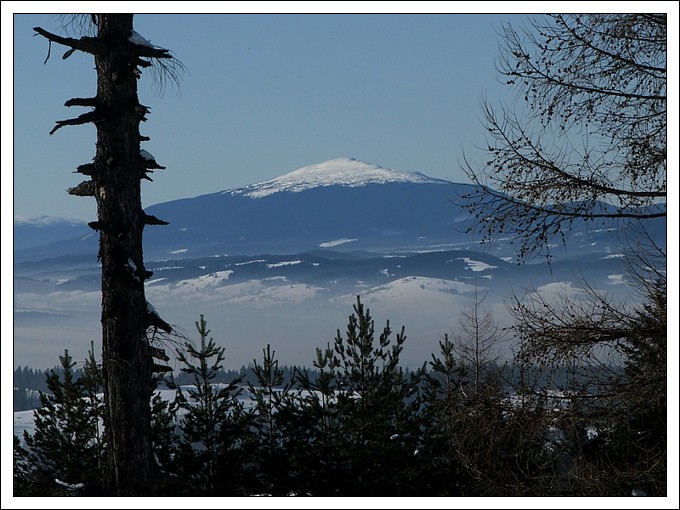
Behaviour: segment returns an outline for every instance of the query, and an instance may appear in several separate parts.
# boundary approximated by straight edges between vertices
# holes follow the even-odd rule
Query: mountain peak
[[[331,186],[358,187],[370,184],[381,184],[394,182],[409,183],[448,183],[448,181],[430,178],[420,172],[403,172],[385,168],[348,157],[343,157],[303,167],[270,180],[257,183],[235,190],[229,190],[225,192],[234,195],[243,195],[253,198],[261,198],[279,192],[298,192],[313,188]]]

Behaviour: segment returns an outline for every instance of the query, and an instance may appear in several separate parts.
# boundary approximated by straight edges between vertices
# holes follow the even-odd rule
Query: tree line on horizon
[[[44,394],[50,399],[53,395],[49,390],[47,382],[49,376],[54,373],[63,378],[64,367],[60,364],[48,369],[36,369],[20,365],[13,371],[14,399],[13,412],[29,411],[42,407],[40,393]],[[238,368],[221,368],[215,372],[212,384],[227,384],[234,380],[238,380],[241,387],[258,383],[253,362]],[[283,381],[275,387],[282,388],[288,384],[294,389],[299,389],[299,383],[296,378],[296,371],[305,370],[311,381],[316,381],[320,376],[320,370],[304,365],[279,365]],[[520,371],[519,365],[510,360],[502,361],[498,358],[484,360],[489,369],[502,375],[502,381],[507,381],[506,388],[513,387]],[[563,386],[569,375],[569,369],[565,367],[557,367],[550,373],[550,377],[540,375],[540,369],[534,368],[538,387],[549,389]],[[175,390],[179,386],[191,386],[194,382],[192,376],[181,371],[173,374],[171,378],[160,378],[155,390]],[[71,370],[73,379],[83,378],[83,363],[75,363]],[[613,363],[602,369],[614,372],[623,368]],[[414,371],[412,367],[404,366],[404,371],[407,375]]]

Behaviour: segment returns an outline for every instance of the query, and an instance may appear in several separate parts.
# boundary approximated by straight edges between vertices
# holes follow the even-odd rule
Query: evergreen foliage
[[[195,347],[189,342],[185,342],[184,349],[178,352],[178,361],[183,365],[181,371],[193,376],[193,385],[186,389],[186,396],[181,386],[178,389],[176,402],[179,410],[184,412],[180,420],[179,428],[181,433],[180,452],[177,465],[179,472],[187,477],[187,482],[206,495],[214,495],[223,490],[217,486],[218,481],[222,484],[229,482],[217,476],[219,471],[218,465],[234,455],[229,455],[239,448],[240,438],[232,434],[245,419],[244,406],[238,399],[241,390],[238,378],[226,385],[214,385],[213,381],[225,358],[225,348],[217,346],[212,337],[208,337],[210,331],[202,314],[196,326],[200,339],[200,345]]]
[[[59,357],[61,364],[61,374],[54,370],[47,376],[46,382],[50,394],[40,393],[42,407],[34,411],[35,423],[35,431],[33,435],[24,432],[24,438],[32,468],[37,479],[51,480],[49,484],[43,488],[48,495],[55,484],[61,482],[71,487],[81,487],[87,490],[99,490],[103,473],[102,465],[105,452],[105,445],[101,433],[102,405],[97,395],[101,388],[101,371],[91,352],[85,365],[82,377],[76,378],[73,371],[75,364],[66,349],[64,355]]]
[[[284,384],[284,375],[274,352],[268,344],[263,350],[262,364],[254,359],[252,370],[257,383],[248,383],[248,390],[254,403],[252,426],[257,439],[253,450],[257,459],[255,479],[258,483],[258,490],[274,496],[288,495],[292,489],[292,478],[296,475],[291,469],[292,463],[288,456],[289,452],[289,439],[287,435],[287,426],[288,410],[293,410],[296,404],[291,391],[291,383]]]
[[[170,480],[177,476],[178,465],[179,443],[177,435],[178,407],[176,402],[172,402],[162,398],[159,392],[155,392],[150,401],[152,421],[151,425],[152,445],[154,455],[161,477],[165,479],[165,485],[173,485]]]
[[[329,484],[324,490],[353,496],[383,494],[400,495],[412,491],[407,478],[415,464],[414,455],[418,442],[415,397],[420,371],[408,378],[399,364],[399,356],[406,338],[403,327],[392,345],[389,320],[379,336],[375,338],[375,326],[369,311],[358,297],[353,313],[349,318],[345,337],[338,331],[332,347],[328,345],[324,351],[318,350],[314,366],[322,372],[314,385],[303,376],[302,383],[310,393],[305,402],[309,410],[315,413],[317,440],[327,455],[322,465],[322,478]]]
[[[456,446],[457,418],[461,396],[461,371],[456,360],[453,343],[446,334],[439,343],[440,351],[439,356],[432,354],[428,364],[429,370],[425,371],[421,397],[422,403],[422,434],[423,440],[418,450],[420,456],[428,459],[426,471],[420,482],[426,490],[433,490],[438,487],[444,496],[458,496],[462,466],[458,460]]]

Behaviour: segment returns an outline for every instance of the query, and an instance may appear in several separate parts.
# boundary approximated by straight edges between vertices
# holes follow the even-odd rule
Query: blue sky
[[[143,205],[208,193],[269,179],[309,164],[346,156],[402,171],[419,171],[434,177],[465,181],[460,165],[462,151],[481,158],[475,147],[483,142],[480,101],[483,94],[493,101],[512,101],[515,94],[499,83],[494,64],[498,49],[497,30],[503,22],[526,23],[526,15],[444,14],[312,14],[144,14],[135,16],[135,29],[152,43],[172,50],[188,69],[178,90],[170,86],[161,97],[148,73],[140,80],[139,99],[152,110],[141,131],[152,139],[142,145],[168,170],[156,174],[153,183],[143,182]],[[64,48],[54,44],[47,64],[48,41],[32,34],[34,25],[59,33],[61,20],[46,14],[14,15],[14,145],[14,214],[62,216],[92,220],[95,214],[94,200],[66,195],[65,190],[82,180],[72,170],[94,157],[95,126],[66,127],[49,136],[56,120],[77,116],[85,110],[62,106],[68,98],[94,96],[96,77],[91,56],[78,53],[63,61]]]

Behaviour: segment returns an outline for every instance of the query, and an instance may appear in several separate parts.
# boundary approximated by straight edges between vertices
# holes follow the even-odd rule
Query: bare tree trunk
[[[97,92],[94,98],[71,98],[64,105],[91,107],[91,111],[72,119],[57,121],[50,135],[62,127],[94,123],[97,129],[96,155],[93,162],[78,166],[76,171],[91,178],[67,191],[76,196],[94,196],[97,203],[98,219],[88,225],[100,233],[99,257],[102,264],[102,327],[104,391],[106,410],[107,468],[106,485],[111,492],[121,496],[152,495],[156,492],[155,464],[152,456],[150,398],[153,371],[168,369],[154,364],[146,330],[151,325],[171,332],[170,326],[148,309],[144,291],[144,280],[150,276],[143,264],[142,235],[145,224],[160,225],[167,223],[143,212],[141,202],[141,181],[151,169],[164,168],[140,153],[140,141],[149,139],[140,136],[139,127],[148,109],[138,103],[137,82],[141,68],[151,66],[150,62],[139,57],[158,59],[173,59],[167,50],[157,47],[138,37],[133,38],[133,14],[97,14],[89,18],[98,28],[97,36],[77,39],[52,34],[39,27],[33,29],[51,42],[71,47],[61,58],[68,58],[76,49],[94,55],[97,78]]]
[[[144,286],[142,239],[144,215],[141,205],[141,181],[145,168],[144,159],[140,156],[139,105],[135,72],[137,58],[128,39],[133,27],[133,16],[124,14],[97,15],[100,39],[106,43],[108,51],[95,55],[98,108],[103,114],[97,124],[97,145],[94,163],[98,222],[96,226],[100,231],[100,256],[102,264],[102,307],[103,359],[107,421],[109,484],[120,495],[139,495],[153,493],[153,469],[151,445],[150,387],[152,366],[150,349],[146,338],[147,314]]]

